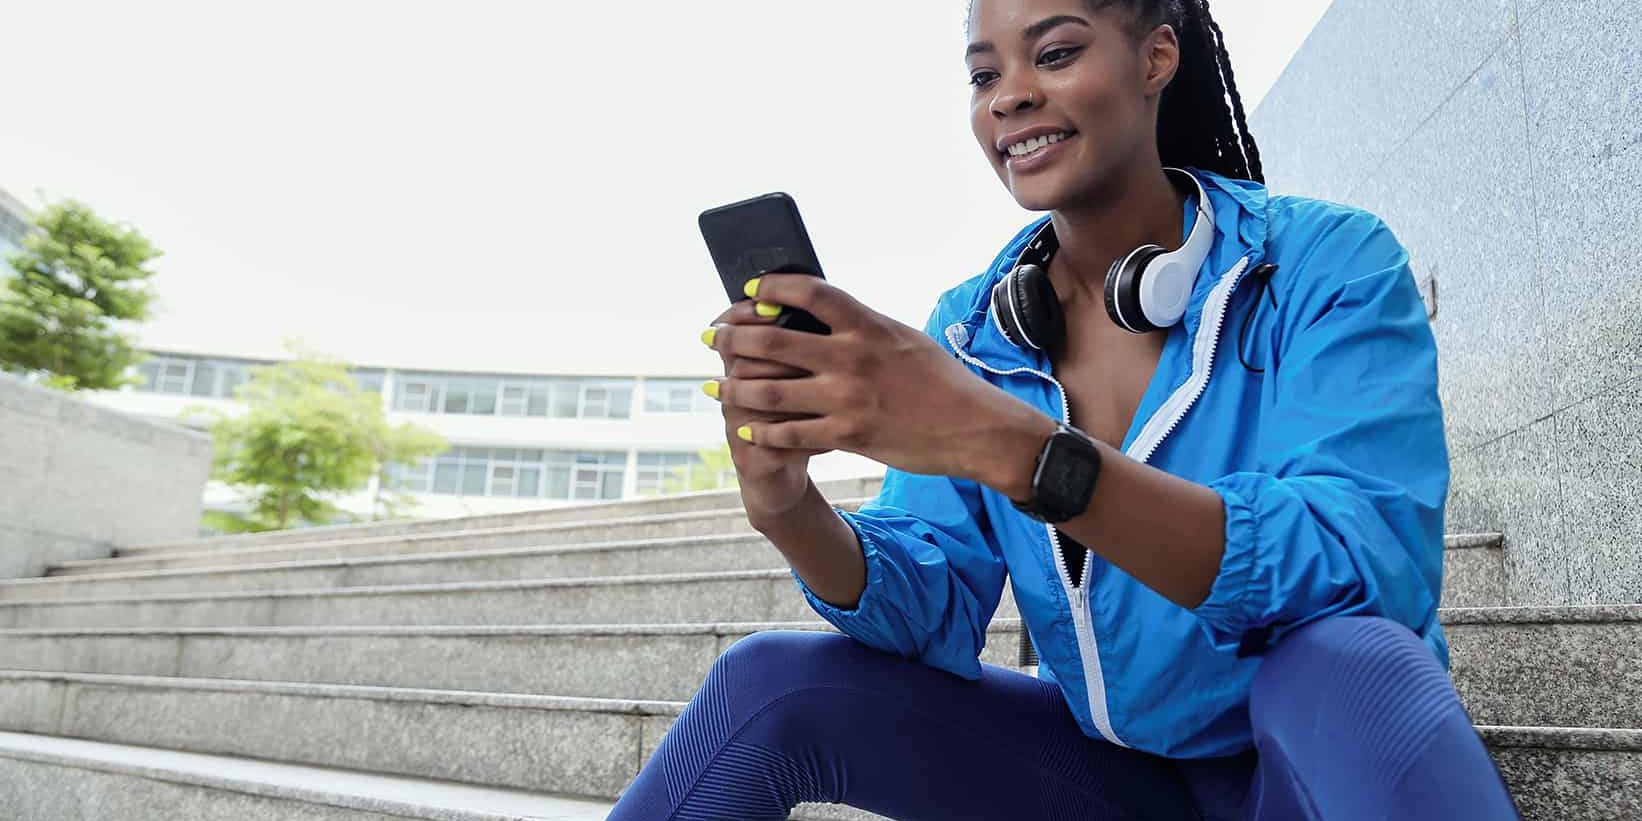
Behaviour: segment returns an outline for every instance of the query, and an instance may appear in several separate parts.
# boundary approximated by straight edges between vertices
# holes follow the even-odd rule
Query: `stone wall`
[[[1251,120],[1273,190],[1340,201],[1368,209],[1386,220],[1410,249],[1417,276],[1436,278],[1442,388],[1454,474],[1448,512],[1448,532],[1499,530],[1507,535],[1507,593],[1512,604],[1642,602],[1642,215],[1634,188],[1642,170],[1642,18],[1619,5],[1575,0],[1336,0]]]
[[[211,441],[205,434],[124,415],[0,374],[0,579],[42,575],[47,564],[68,560],[111,556],[114,547],[190,537],[197,533],[203,492],[211,460]]]

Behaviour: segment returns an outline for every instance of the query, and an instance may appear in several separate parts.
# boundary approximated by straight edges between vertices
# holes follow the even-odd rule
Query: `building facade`
[[[413,423],[440,433],[452,447],[444,453],[414,465],[390,465],[385,488],[377,482],[337,503],[352,515],[367,516],[383,491],[403,491],[416,501],[416,516],[443,517],[492,513],[655,495],[679,489],[681,483],[698,489],[734,486],[734,471],[711,471],[698,454],[724,445],[724,427],[718,404],[701,392],[703,377],[685,378],[612,375],[587,376],[439,371],[392,367],[356,367],[351,372],[362,387],[379,393],[391,423]],[[92,393],[92,401],[145,417],[176,421],[190,405],[233,409],[235,389],[249,379],[249,369],[272,361],[174,351],[149,351],[151,358],[138,368],[139,385],[121,391]],[[882,466],[851,454],[834,453],[813,459],[811,474],[818,480],[881,473]],[[205,497],[207,509],[234,509],[237,497],[229,489],[212,482]]]

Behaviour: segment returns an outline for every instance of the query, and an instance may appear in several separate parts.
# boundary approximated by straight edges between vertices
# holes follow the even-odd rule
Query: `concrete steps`
[[[608,803],[563,798],[543,794],[221,756],[47,736],[0,732],[0,818],[60,821],[107,821],[111,819],[267,819],[271,821],[391,821],[395,819],[427,819],[431,821],[517,821],[523,819],[552,819],[556,821],[601,821],[608,812]]]
[[[218,680],[0,671],[0,730],[150,746],[594,797],[614,798],[652,752],[682,707],[680,702],[584,699],[458,691]],[[1633,818],[1642,807],[1634,786],[1642,781],[1642,730],[1483,726],[1478,729],[1495,753],[1527,819]],[[485,755],[452,755],[452,750],[483,750]],[[863,814],[827,813],[835,817],[868,817]]]
[[[126,546],[116,552],[116,556],[222,549],[229,550],[396,535],[423,535],[480,529],[499,529],[594,522],[617,528],[635,519],[705,511],[729,512],[739,516],[743,507],[737,489],[671,495],[635,500],[589,503],[567,507],[450,519],[389,521],[215,537],[154,544]],[[876,495],[881,485],[881,477],[821,482],[816,486],[828,500],[869,498]]]
[[[521,791],[532,801],[548,793],[609,802],[636,773],[716,658],[729,644],[761,628],[828,630],[806,606],[778,552],[746,525],[733,492],[441,522],[393,523],[143,546],[103,561],[66,563],[46,578],[0,583],[0,730],[27,734],[14,752],[0,734],[0,783],[12,774],[40,789],[0,793],[0,818],[11,800],[51,801],[51,796],[147,796],[126,765],[98,764],[89,750],[41,749],[69,738],[114,745],[159,762],[165,749],[207,757],[200,766],[257,758],[262,766],[324,767],[324,772]],[[1494,534],[1449,536],[1446,545],[1443,620],[1452,642],[1455,682],[1531,819],[1642,818],[1631,797],[1642,789],[1642,611],[1642,607],[1503,609],[1506,542]],[[250,774],[226,787],[159,767],[163,800],[215,808],[198,817],[293,818],[434,817],[427,801],[405,799],[410,809],[281,793],[278,777]],[[1012,599],[1006,596],[982,659],[1005,666],[1015,663],[1020,629]],[[842,483],[824,493],[851,508],[876,491],[875,481]],[[804,806],[794,818],[860,821],[874,817],[848,808]],[[460,801],[449,818],[511,817]],[[85,817],[160,818],[187,816],[140,809]]]
[[[398,535],[366,535],[345,539],[328,539],[236,549],[211,548],[199,550],[120,554],[112,558],[65,562],[49,567],[48,577],[256,565],[336,559],[351,559],[513,548],[536,548],[754,534],[740,510],[690,512],[655,516],[621,523],[579,522],[539,525],[457,529],[428,534]],[[837,503],[848,510],[859,506],[862,499],[845,499]]]

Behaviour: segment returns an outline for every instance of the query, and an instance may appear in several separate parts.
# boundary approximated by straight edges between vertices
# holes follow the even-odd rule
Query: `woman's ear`
[[[1142,56],[1146,70],[1144,92],[1149,97],[1160,95],[1173,78],[1178,70],[1180,62],[1180,51],[1178,38],[1173,27],[1167,23],[1155,28],[1144,40],[1142,46]]]

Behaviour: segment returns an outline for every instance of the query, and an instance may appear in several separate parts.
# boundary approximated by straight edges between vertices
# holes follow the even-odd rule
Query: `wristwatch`
[[[1053,524],[1074,518],[1084,512],[1091,498],[1101,467],[1101,456],[1090,437],[1074,427],[1061,423],[1054,434],[1050,436],[1037,460],[1033,475],[1031,498],[1025,501],[1011,500],[1016,508],[1040,521]]]

